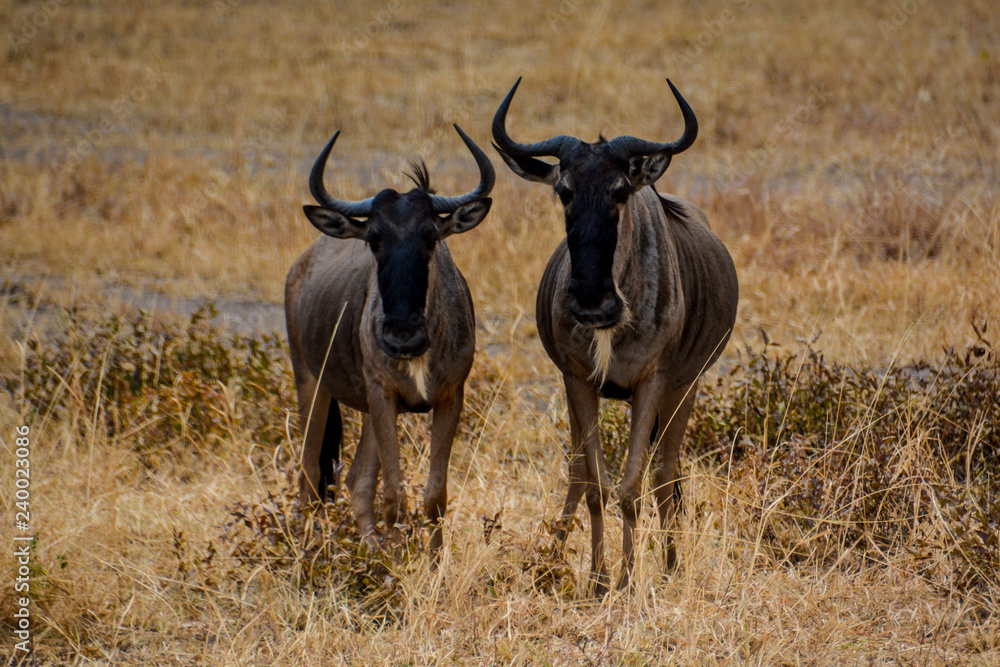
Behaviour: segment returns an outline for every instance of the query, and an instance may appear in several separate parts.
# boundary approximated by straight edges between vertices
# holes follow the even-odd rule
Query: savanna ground
[[[991,2],[706,2],[418,3],[270,3],[233,0],[148,3],[6,2],[0,4],[0,257],[0,407],[3,582],[14,581],[15,427],[30,426],[31,631],[37,664],[917,664],[996,664],[1000,659],[1000,427],[998,359],[990,343],[1000,319],[1000,20]],[[695,201],[730,248],[741,280],[740,313],[731,344],[704,382],[682,461],[685,495],[677,570],[664,579],[654,523],[647,506],[635,590],[593,600],[586,595],[589,526],[582,522],[563,553],[552,552],[550,531],[565,492],[568,425],[559,379],[541,349],[533,323],[534,289],[563,229],[558,203],[545,188],[516,179],[489,150],[499,170],[493,209],[483,226],[449,243],[477,301],[479,343],[461,432],[454,451],[442,568],[430,571],[419,520],[409,524],[407,556],[361,551],[341,497],[310,527],[290,498],[297,436],[283,334],[235,333],[216,318],[137,314],[122,294],[279,306],[286,269],[317,234],[303,217],[308,165],[335,129],[343,130],[326,177],[333,192],[350,199],[404,184],[406,158],[423,155],[439,193],[466,191],[475,183],[474,164],[450,126],[456,121],[485,147],[494,108],[519,74],[525,77],[507,126],[523,142],[562,133],[674,140],[682,121],[663,78],[670,76],[697,112],[702,129],[694,148],[675,159],[659,187]],[[407,417],[403,445],[412,500],[426,469],[426,422]],[[0,596],[3,652],[13,658],[19,594],[6,582]],[[610,462],[621,461],[626,408],[610,403],[602,415]],[[612,498],[609,543],[613,563],[621,532]],[[359,427],[348,418],[348,458]]]

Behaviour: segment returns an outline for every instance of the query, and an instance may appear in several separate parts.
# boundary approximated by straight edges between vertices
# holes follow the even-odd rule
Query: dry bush
[[[64,311],[58,322],[59,331],[41,341],[31,337],[26,343],[28,354],[19,373],[5,376],[7,390],[16,400],[17,410],[43,429],[48,422],[71,424],[83,439],[127,440],[146,465],[156,467],[192,452],[220,452],[228,440],[249,438],[270,449],[284,438],[284,413],[293,397],[283,344],[274,334],[261,338],[223,334],[209,322],[215,311],[211,305],[197,310],[182,330],[173,329],[143,313],[128,321],[115,316],[97,323],[81,323],[76,311]]]
[[[996,402],[1000,371],[985,330],[976,330],[978,341],[935,366],[920,362],[880,370],[830,363],[812,347],[789,354],[770,344],[732,368],[729,376],[705,387],[693,421],[691,455],[685,456],[687,507],[681,526],[682,564],[669,583],[660,578],[659,536],[649,516],[642,522],[636,591],[612,594],[603,605],[587,598],[588,530],[574,520],[566,550],[554,549],[555,497],[546,516],[516,516],[509,500],[477,517],[467,511],[468,470],[461,454],[453,463],[453,503],[445,524],[449,534],[441,571],[431,573],[426,552],[427,530],[416,509],[405,519],[403,544],[367,547],[356,531],[343,488],[330,503],[303,513],[289,475],[291,443],[273,429],[280,406],[269,392],[287,390],[288,369],[277,342],[222,336],[198,314],[187,325],[172,328],[140,314],[131,319],[72,320],[61,347],[28,347],[23,373],[5,378],[33,429],[60,443],[45,453],[47,478],[54,478],[52,467],[87,459],[98,448],[131,456],[138,468],[94,469],[90,481],[103,489],[116,476],[130,497],[146,486],[209,484],[215,491],[182,511],[147,514],[153,525],[128,519],[119,527],[88,518],[90,529],[60,546],[41,539],[33,545],[33,607],[48,626],[35,636],[49,657],[159,655],[149,647],[151,633],[168,633],[173,651],[211,636],[235,649],[245,625],[264,629],[253,619],[270,618],[265,655],[284,655],[285,632],[272,623],[310,636],[317,618],[341,627],[359,655],[381,655],[361,638],[450,625],[470,643],[458,656],[527,656],[516,648],[518,637],[536,637],[535,655],[563,656],[594,651],[617,660],[672,655],[681,644],[635,634],[645,613],[671,615],[672,604],[702,604],[683,592],[693,586],[718,594],[719,578],[749,566],[743,587],[772,587],[780,571],[830,582],[836,572],[868,581],[903,576],[966,601],[957,621],[968,644],[953,655],[1000,650],[990,634],[1000,588],[999,501],[995,494],[1000,422]],[[503,470],[504,423],[521,418],[501,367],[485,359],[472,372],[460,448],[476,450],[486,437],[491,458],[483,471]],[[485,619],[474,614],[449,622],[440,618],[451,607],[500,609],[513,603],[523,610],[516,632],[495,655],[475,637]],[[685,644],[690,660],[730,646],[747,659],[779,648],[726,631]],[[627,440],[628,411],[610,403],[602,408],[602,432],[613,475],[617,476]],[[410,416],[403,425],[404,469],[416,473],[426,467],[426,426]],[[626,616],[614,622],[627,637],[624,648],[597,641],[582,619],[618,610]],[[512,471],[562,464],[563,453],[526,450],[526,461],[511,460]],[[254,380],[230,388],[226,407],[205,387],[231,385],[236,375]],[[612,500],[610,550],[615,560],[620,518]],[[170,427],[179,418],[160,404],[187,406],[185,429]],[[235,497],[226,488],[248,473],[253,484]],[[563,408],[554,415],[558,438],[568,440]],[[81,423],[81,416],[101,415],[99,430]],[[140,444],[168,442],[153,458]],[[14,602],[6,593],[1,607],[9,624]],[[347,441],[357,438],[357,419],[348,418]],[[103,548],[90,544],[96,528],[107,536]],[[551,636],[543,619],[562,619]],[[409,494],[418,498],[421,487],[410,476]],[[58,515],[48,515],[43,525],[59,526]],[[112,414],[94,409],[106,404],[119,406]],[[83,492],[71,484],[67,501]]]
[[[859,567],[869,562],[898,567],[900,558],[913,557],[912,568],[948,589],[994,591],[1000,580],[1000,445],[1000,359],[985,335],[986,325],[975,331],[977,340],[960,353],[952,348],[937,367],[922,361],[883,369],[831,363],[809,346],[797,352],[781,352],[772,343],[747,358],[746,366],[733,369],[733,380],[706,387],[695,417],[694,446],[724,469],[733,492],[729,501],[745,507],[760,525],[760,537],[780,561]]]

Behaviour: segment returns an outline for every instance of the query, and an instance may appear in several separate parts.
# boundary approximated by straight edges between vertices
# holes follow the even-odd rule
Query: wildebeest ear
[[[511,170],[516,174],[524,179],[554,185],[559,177],[560,170],[558,164],[552,164],[530,157],[512,157],[503,152],[497,145],[493,143],[494,147]]]
[[[332,237],[341,239],[360,238],[366,233],[368,222],[354,219],[326,207],[311,205],[304,205],[303,209],[306,216],[313,225],[324,234]]]
[[[661,177],[671,162],[672,153],[667,152],[653,153],[647,157],[635,156],[629,159],[629,178],[635,191],[654,183]]]
[[[451,235],[465,232],[474,228],[485,218],[491,207],[492,199],[487,197],[474,200],[461,206],[448,216],[441,218],[438,227],[443,238]]]

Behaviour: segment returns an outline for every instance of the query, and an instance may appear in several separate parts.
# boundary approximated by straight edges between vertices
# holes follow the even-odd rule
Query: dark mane
[[[671,196],[664,196],[657,191],[654,184],[652,188],[656,194],[666,215],[673,218],[679,222],[686,223],[689,217],[688,213],[684,206],[675,198]]]
[[[421,158],[418,163],[416,160],[411,160],[409,164],[411,171],[404,173],[409,179],[413,181],[418,188],[430,194],[434,194],[434,190],[430,187],[429,178],[429,174],[426,165]]]
[[[599,133],[598,141],[597,143],[601,144],[606,143],[606,139],[603,134],[604,133]]]

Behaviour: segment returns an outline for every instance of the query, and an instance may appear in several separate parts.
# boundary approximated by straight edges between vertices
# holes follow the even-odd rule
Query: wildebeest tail
[[[319,459],[320,474],[318,491],[321,501],[326,500],[328,487],[336,483],[335,470],[340,465],[342,434],[342,422],[339,404],[335,399],[331,399],[327,416],[322,446]]]

